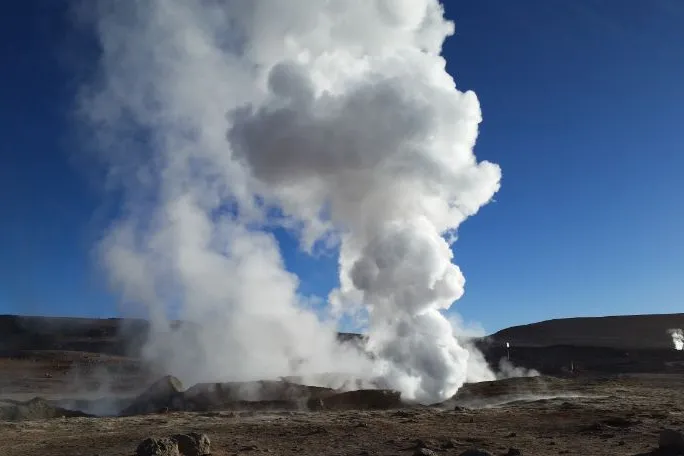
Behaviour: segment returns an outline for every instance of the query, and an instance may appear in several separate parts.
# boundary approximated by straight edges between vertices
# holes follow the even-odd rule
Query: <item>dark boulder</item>
[[[136,450],[136,456],[180,456],[178,444],[172,438],[147,438],[139,444]]]

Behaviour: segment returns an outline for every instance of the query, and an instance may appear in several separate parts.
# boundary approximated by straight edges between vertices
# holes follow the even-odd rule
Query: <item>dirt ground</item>
[[[203,432],[211,438],[213,455],[412,455],[422,446],[444,455],[458,455],[469,448],[482,448],[495,455],[513,454],[534,455],[646,455],[656,448],[660,431],[666,427],[684,431],[684,353],[666,347],[604,348],[589,346],[545,346],[545,339],[534,336],[510,349],[515,364],[534,368],[557,377],[521,378],[467,385],[451,400],[434,407],[411,407],[389,410],[257,410],[257,406],[247,405],[248,411],[173,412],[125,417],[61,417],[62,411],[55,409],[52,419],[25,419],[39,416],[53,405],[34,400],[22,409],[20,422],[13,413],[1,415],[15,420],[0,422],[0,456],[80,456],[133,455],[139,442],[148,437],[166,437],[176,433]],[[39,397],[63,403],[98,403],[99,399],[128,401],[168,372],[158,372],[133,357],[122,356],[130,338],[119,335],[118,321],[0,317],[0,407]],[[487,359],[494,363],[507,354],[501,343],[485,345]],[[654,335],[666,334],[665,329],[655,328]],[[533,336],[539,325],[526,329]],[[125,326],[139,332],[130,321]]]
[[[132,455],[138,443],[149,435],[162,437],[181,432],[203,432],[211,437],[213,455],[271,454],[282,455],[413,455],[418,445],[423,445],[441,454],[459,454],[466,449],[478,447],[496,454],[506,454],[510,448],[519,449],[523,455],[633,455],[644,454],[656,447],[658,432],[665,427],[680,429],[684,426],[684,377],[668,375],[631,376],[565,380],[543,379],[532,384],[525,379],[494,383],[474,385],[463,396],[473,408],[412,408],[378,411],[297,411],[182,413],[170,413],[121,418],[58,418],[50,420],[0,422],[0,454],[8,456],[51,455],[59,456]],[[476,396],[484,399],[478,404],[471,401]]]

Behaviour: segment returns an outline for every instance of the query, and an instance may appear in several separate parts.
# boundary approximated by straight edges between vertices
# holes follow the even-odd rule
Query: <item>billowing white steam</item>
[[[459,344],[442,312],[463,294],[464,278],[444,237],[452,238],[460,224],[490,200],[499,187],[500,169],[494,164],[476,161],[473,151],[482,114],[475,94],[457,90],[440,54],[443,41],[455,30],[437,0],[228,0],[224,1],[132,0],[101,2],[93,15],[102,49],[97,80],[84,89],[80,103],[108,165],[110,182],[123,191],[124,209],[101,244],[102,257],[112,281],[129,301],[145,303],[157,325],[148,353],[186,381],[240,379],[344,370],[352,375],[379,376],[410,399],[429,402],[452,396],[468,377],[469,353]],[[339,288],[328,297],[335,315],[367,310],[369,346],[376,356],[372,362],[335,344],[334,322],[321,323],[297,293],[298,279],[284,268],[277,243],[267,228],[281,225],[295,232],[306,250],[339,248]],[[162,324],[169,306],[204,328],[191,341]]]
[[[671,336],[674,348],[679,351],[684,350],[684,331],[681,329],[670,329],[668,332]]]

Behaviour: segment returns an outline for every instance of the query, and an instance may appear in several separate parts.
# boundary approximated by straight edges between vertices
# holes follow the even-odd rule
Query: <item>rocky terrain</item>
[[[515,364],[540,370],[545,375],[469,384],[447,401],[427,407],[404,403],[395,392],[380,390],[339,391],[299,384],[296,378],[257,382],[186,385],[143,364],[137,356],[145,336],[146,322],[139,320],[46,319],[9,316],[0,317],[0,448],[3,455],[130,455],[156,448],[157,454],[199,454],[199,446],[215,455],[255,454],[312,455],[369,455],[460,454],[478,448],[495,455],[589,454],[594,455],[684,455],[684,440],[676,431],[684,428],[684,352],[674,350],[666,329],[684,326],[681,314],[665,316],[642,316],[560,320],[506,329],[476,342],[492,365],[509,355]],[[360,343],[359,335],[343,334],[341,340]]]

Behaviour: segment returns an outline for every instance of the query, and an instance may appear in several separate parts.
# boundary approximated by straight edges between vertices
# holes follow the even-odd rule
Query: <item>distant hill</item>
[[[492,334],[487,340],[497,344],[508,342],[515,347],[537,347],[563,345],[579,347],[596,347],[626,349],[669,349],[673,347],[672,340],[667,331],[674,328],[684,328],[684,312],[675,314],[663,314],[591,317],[557,319],[507,328]]]
[[[590,317],[559,319],[506,328],[478,341],[478,345],[504,345],[507,341],[514,347],[542,347],[559,346],[594,347],[624,349],[672,349],[672,341],[667,329],[684,328],[684,313],[673,314]],[[25,350],[56,350],[77,351],[136,356],[146,339],[149,325],[144,319],[101,319],[0,315],[0,351]],[[363,336],[351,333],[338,333],[340,341],[362,343]],[[173,322],[172,326],[181,326],[183,322]]]
[[[0,356],[7,356],[17,351],[67,351],[97,353],[120,356],[138,356],[146,340],[149,329],[149,322],[141,319],[123,319],[119,318],[99,319],[68,317],[56,317],[0,315]],[[338,337],[341,342],[352,343],[362,343],[363,335],[351,333],[339,333]],[[190,324],[177,321],[170,323],[173,329]]]
[[[671,338],[667,331],[674,328],[684,328],[684,314],[667,314],[558,319],[507,328],[475,342],[491,366],[498,366],[501,359],[509,357],[515,365],[535,369],[547,374],[561,374],[573,366],[577,371],[600,373],[651,372],[684,372],[684,352],[674,350]],[[149,324],[146,320],[128,319],[102,319],[35,317],[0,315],[0,358],[72,359],[75,354],[96,353],[102,355],[126,356],[133,361],[138,357],[147,338]],[[364,336],[351,333],[338,333],[339,340],[346,343],[363,344]],[[188,323],[173,322],[171,327],[196,326]],[[509,351],[505,346],[506,341],[512,345]]]

